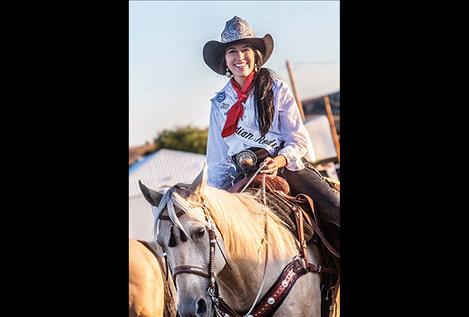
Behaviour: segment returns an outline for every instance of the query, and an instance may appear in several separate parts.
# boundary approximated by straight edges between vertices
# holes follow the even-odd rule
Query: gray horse
[[[227,192],[207,185],[206,167],[191,185],[178,184],[169,189],[164,195],[150,189],[140,183],[141,189],[145,197],[154,208],[155,217],[155,238],[165,251],[169,265],[180,273],[175,278],[178,297],[178,314],[183,317],[195,316],[199,317],[222,316],[215,306],[217,299],[210,295],[210,276],[216,276],[216,290],[225,303],[240,316],[247,316],[258,299],[263,297],[281,274],[283,270],[298,254],[297,240],[280,219],[268,208],[258,203],[251,194],[243,193],[239,194]],[[320,274],[308,273],[298,278],[287,297],[272,316],[321,317]],[[307,252],[309,261],[315,264],[319,261],[318,252],[312,245],[308,245]],[[216,244],[210,243],[209,228],[216,234]],[[269,297],[269,305],[274,300]],[[214,258],[210,261],[211,251]],[[209,274],[212,267],[213,275]]]

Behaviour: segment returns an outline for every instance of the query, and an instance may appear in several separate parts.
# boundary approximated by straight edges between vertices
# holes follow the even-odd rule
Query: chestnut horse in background
[[[176,317],[176,291],[170,274],[166,277],[166,268],[165,259],[156,254],[157,245],[151,245],[147,242],[129,239],[129,317]]]

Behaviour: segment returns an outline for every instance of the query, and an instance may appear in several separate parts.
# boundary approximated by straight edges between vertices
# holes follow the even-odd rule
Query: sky
[[[286,60],[290,61],[300,99],[311,98],[338,91],[340,78],[339,31],[339,1],[129,1],[129,146],[135,146],[150,142],[162,131],[188,125],[203,128],[208,126],[210,110],[210,99],[227,84],[228,78],[212,71],[205,63],[202,56],[203,45],[210,40],[218,41],[227,21],[236,16],[247,20],[258,38],[268,33],[272,35],[274,42],[274,49],[271,57],[264,66],[273,70],[290,85],[286,64]]]

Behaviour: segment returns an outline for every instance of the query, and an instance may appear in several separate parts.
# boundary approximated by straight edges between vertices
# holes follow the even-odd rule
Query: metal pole
[[[330,97],[326,95],[325,97],[324,95],[324,100],[325,108],[331,131],[336,151],[338,160],[340,164],[340,145],[335,124],[329,98]]]
[[[303,109],[302,103],[297,91],[296,86],[295,80],[291,68],[290,62],[287,60],[286,59],[286,64],[290,80],[292,88],[292,91],[294,95],[295,100],[297,104],[303,123],[305,119],[305,115]]]

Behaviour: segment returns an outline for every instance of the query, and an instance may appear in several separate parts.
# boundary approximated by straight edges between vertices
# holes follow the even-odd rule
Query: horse
[[[166,281],[166,267],[164,258],[157,255],[153,247],[145,242],[141,242],[133,239],[129,239],[129,317],[176,317],[176,304],[175,302],[176,292],[170,275]]]
[[[298,257],[299,246],[294,236],[279,217],[269,208],[258,202],[250,193],[232,193],[207,185],[207,172],[205,166],[192,184],[177,184],[169,189],[164,195],[149,188],[139,182],[140,188],[146,199],[153,207],[155,218],[154,230],[156,239],[167,255],[168,263],[172,270],[178,296],[178,314],[182,317],[195,316],[199,317],[220,316],[266,316],[263,310],[278,301],[279,306],[275,312],[268,312],[268,316],[296,316],[321,317],[321,308],[320,274],[311,273],[305,274],[298,278],[292,287],[289,281],[290,275],[281,281],[284,288],[291,287],[289,295],[284,300],[273,296],[264,299],[265,294],[270,294],[270,288],[274,285],[286,266]],[[306,251],[309,262],[319,267],[319,251],[314,244],[307,244]],[[260,297],[263,309],[253,309]],[[220,310],[221,302],[225,305],[224,310]]]

